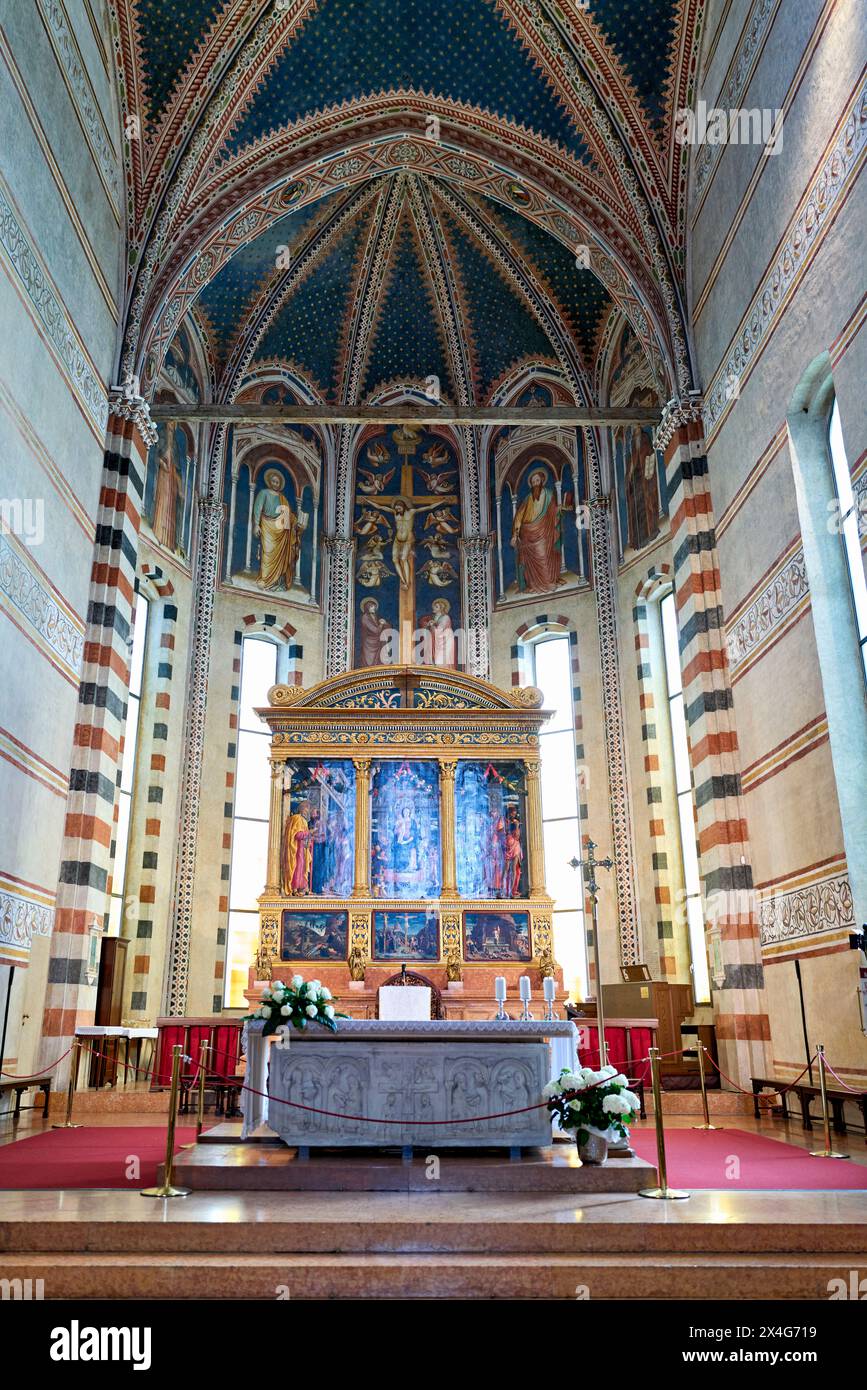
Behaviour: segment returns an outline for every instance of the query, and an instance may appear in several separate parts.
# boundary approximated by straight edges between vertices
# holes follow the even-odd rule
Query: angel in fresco
[[[380,587],[384,577],[390,573],[386,564],[380,559],[362,555],[357,572],[357,580],[362,586],[367,588]]]
[[[431,558],[419,571],[420,575],[427,578],[428,582],[434,587],[445,588],[460,577],[448,559]]]
[[[358,490],[366,494],[377,494],[382,493],[393,476],[396,470],[393,468],[386,473],[380,474],[359,467],[357,471]]]

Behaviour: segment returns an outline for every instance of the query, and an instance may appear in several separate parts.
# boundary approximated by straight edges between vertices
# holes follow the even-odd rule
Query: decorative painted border
[[[15,282],[19,292],[26,296],[44,331],[43,335],[77,399],[81,402],[99,441],[103,443],[108,421],[108,396],[99,378],[47,272],[14,211],[8,188],[0,178],[0,248],[10,269],[15,272]]]
[[[828,935],[847,934],[855,928],[853,901],[848,874],[838,868],[828,872],[808,871],[793,875],[775,885],[773,892],[764,892],[759,885],[759,918],[763,953],[770,948],[787,946],[793,942],[813,941],[823,937],[822,945],[826,947]],[[840,948],[848,949],[848,940]]]
[[[0,608],[34,643],[64,678],[77,689],[83,658],[85,625],[60,596],[26,548],[20,544],[14,536],[0,528]]]
[[[101,115],[97,101],[61,0],[36,0],[44,25],[75,108],[101,180],[104,186],[117,221],[120,221],[120,180],[119,157]]]
[[[803,550],[797,540],[796,549],[788,547],[757,594],[734,620],[727,623],[726,638],[727,655],[733,682],[741,678],[746,672],[782,634],[793,626],[810,606],[809,585]]]
[[[867,151],[867,83],[863,83],[840,122],[833,142],[785,234],[772,263],[741,322],[705,396],[704,417],[706,445],[710,443],[738,395],[730,390],[732,382],[744,383],[770,336],[772,328],[823,240],[826,227],[854,183]]]
[[[0,872],[0,963],[10,965],[26,964],[34,936],[51,936],[54,924],[54,893],[7,873]]]

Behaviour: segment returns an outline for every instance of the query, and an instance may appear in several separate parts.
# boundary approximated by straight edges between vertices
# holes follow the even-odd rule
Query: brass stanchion
[[[662,1105],[659,1065],[660,1054],[658,1047],[652,1047],[648,1050],[650,1056],[655,1117],[657,1150],[657,1186],[640,1190],[638,1195],[648,1198],[666,1200],[676,1200],[687,1199],[690,1195],[687,1191],[668,1188],[663,1124]]]
[[[197,1107],[196,1140],[181,1147],[185,1149],[194,1148],[198,1142],[203,1128],[206,1074],[206,1063],[207,1055],[210,1050],[209,1044],[203,1040],[200,1045],[199,1068],[197,1086]]]
[[[700,1083],[704,1123],[692,1126],[694,1130],[713,1131],[722,1129],[725,1127],[715,1125],[710,1122],[704,1063],[705,1046],[699,1041],[697,1050],[698,1054]]]
[[[833,1149],[832,1144],[827,1088],[826,1064],[823,1044],[817,1044],[819,1076],[819,1083],[822,1106],[825,1147],[823,1150],[811,1151],[811,1156],[823,1157],[836,1159],[849,1158],[848,1154],[838,1152]]]
[[[64,1121],[52,1124],[52,1129],[65,1129],[82,1127],[78,1124],[72,1122],[74,1096],[77,1084],[81,1043],[78,1037],[74,1036],[71,1048],[70,1059],[70,1068],[67,1095],[66,1116]]]
[[[174,1163],[174,1140],[178,1098],[182,1049],[180,1045],[174,1045],[173,1055],[169,1110],[166,1146],[166,1154],[163,1183],[155,1187],[142,1190],[141,1196],[170,1198],[189,1195],[191,1189],[174,1187],[172,1182]]]

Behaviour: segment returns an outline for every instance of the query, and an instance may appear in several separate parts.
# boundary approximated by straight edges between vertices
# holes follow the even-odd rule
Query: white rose
[[[267,1020],[271,1015],[272,1011],[270,1005],[262,1005],[260,1008],[259,1013],[262,1018]]]
[[[551,1099],[561,1093],[561,1083],[556,1080],[552,1080],[543,1088],[542,1097],[546,1101]]]
[[[579,1099],[574,1099],[568,1102],[568,1109],[578,1112],[582,1110],[583,1106],[583,1102]]]
[[[321,982],[315,979],[308,982],[307,988],[309,993],[318,993],[321,988]]]
[[[272,982],[272,988],[275,992],[278,991],[283,991],[285,987],[283,982],[279,980]]]
[[[307,1016],[311,1018],[316,1018],[318,1014],[318,1007],[314,1004],[308,1004],[305,1010]]]
[[[270,998],[271,994],[271,990],[267,986],[263,987],[261,998],[264,1000]]]
[[[335,1010],[333,1006],[329,1004],[330,1005],[326,1005],[323,1011],[325,1016],[330,1019],[333,1019],[335,1015]]]
[[[320,989],[320,997],[326,1000],[332,999],[333,995],[329,988],[323,985]]]
[[[292,977],[291,984],[293,989],[298,990],[303,985],[304,981],[301,975],[296,974]]]
[[[291,1016],[291,1007],[287,1004],[285,1004],[280,1008],[281,1016],[286,1017]]]
[[[593,1085],[598,1079],[598,1075],[592,1068],[586,1067],[582,1067],[579,1074],[584,1085]]]

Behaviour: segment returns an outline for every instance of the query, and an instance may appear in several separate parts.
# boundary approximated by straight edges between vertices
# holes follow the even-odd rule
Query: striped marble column
[[[717,961],[710,966],[715,979],[714,1014],[721,1066],[735,1081],[748,1086],[751,1074],[767,1074],[770,1066],[769,1030],[757,911],[741,786],[738,744],[726,652],[718,557],[703,430],[701,397],[697,394],[667,403],[654,444],[664,452],[668,484],[675,595],[680,639],[680,652],[697,820],[697,837],[703,892],[705,928],[717,942]]]
[[[95,974],[88,964],[92,925],[103,923],[111,864],[114,814],[127,703],[136,557],[148,448],[157,438],[144,401],[116,392],[111,399],[91,577],[84,656],[80,685],[43,1022],[39,1066],[49,1066],[68,1047],[76,1025],[92,1024],[96,999]],[[65,1063],[53,1076],[62,1085],[68,1072]]]

